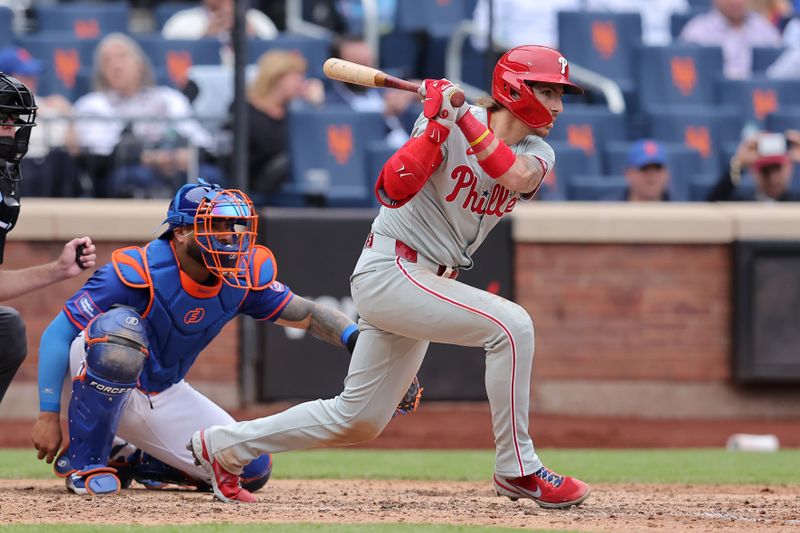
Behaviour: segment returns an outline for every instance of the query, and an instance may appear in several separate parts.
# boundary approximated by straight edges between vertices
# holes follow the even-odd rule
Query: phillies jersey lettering
[[[517,199],[510,191],[498,183],[494,183],[491,190],[485,189],[479,192],[477,188],[478,178],[470,167],[465,165],[460,165],[453,170],[451,177],[455,182],[452,192],[445,197],[446,202],[453,202],[457,200],[462,190],[466,190],[462,207],[476,213],[501,217],[512,210]]]
[[[526,200],[517,192],[509,190],[487,175],[481,168],[475,156],[466,154],[469,145],[458,127],[454,127],[442,147],[443,161],[416,196],[399,208],[382,207],[372,226],[373,231],[402,241],[422,255],[442,265],[463,268],[471,268],[473,254],[502,217],[511,212],[519,199]],[[548,172],[555,166],[554,150],[540,137],[531,135],[509,148],[516,154],[526,154],[538,158],[545,166]],[[421,136],[427,125],[427,119],[421,114],[414,127],[413,136]],[[487,113],[485,109],[473,106],[471,111],[481,123],[487,124]]]

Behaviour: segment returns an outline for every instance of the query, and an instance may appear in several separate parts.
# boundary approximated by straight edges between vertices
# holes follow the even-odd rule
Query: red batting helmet
[[[556,50],[548,47],[536,45],[523,45],[511,49],[502,56],[496,65],[493,73],[492,98],[505,107],[514,115],[532,128],[538,128],[551,123],[553,119],[551,113],[540,101],[528,83],[537,82],[553,83],[562,85],[565,93],[582,94],[583,90],[569,80],[569,68],[567,60]]]

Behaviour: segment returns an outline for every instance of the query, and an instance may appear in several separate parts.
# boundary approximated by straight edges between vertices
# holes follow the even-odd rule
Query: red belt
[[[381,248],[387,251],[387,245],[391,246],[392,240],[394,244],[393,249],[393,254],[413,263],[426,264],[431,267],[436,269],[436,275],[446,277],[450,279],[456,279],[458,275],[458,269],[441,265],[435,263],[422,256],[415,250],[402,241],[370,232],[363,247],[368,248]],[[379,241],[383,246],[378,247],[376,241]]]

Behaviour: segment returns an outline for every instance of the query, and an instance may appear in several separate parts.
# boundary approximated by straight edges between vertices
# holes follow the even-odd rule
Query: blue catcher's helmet
[[[234,189],[225,189],[215,184],[210,184],[201,179],[198,184],[186,184],[179,189],[169,206],[167,217],[163,223],[169,224],[169,229],[159,237],[167,239],[173,228],[189,225],[193,226],[195,239],[202,250],[202,255],[206,268],[213,274],[221,278],[229,285],[241,288],[252,288],[249,266],[257,235],[257,216],[251,200],[244,192]]]

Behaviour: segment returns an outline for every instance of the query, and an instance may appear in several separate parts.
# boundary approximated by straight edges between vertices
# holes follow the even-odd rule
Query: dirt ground
[[[273,480],[260,493],[260,502],[255,504],[225,504],[215,501],[210,494],[179,490],[152,491],[134,487],[117,496],[80,497],[67,493],[61,480],[0,480],[0,518],[3,524],[38,523],[182,524],[204,522],[248,523],[255,522],[394,523],[440,523],[605,532],[664,531],[720,532],[727,531],[800,531],[800,487],[732,486],[598,485],[588,500],[580,507],[562,511],[542,510],[530,501],[514,502],[495,496],[488,483],[446,482]]]

